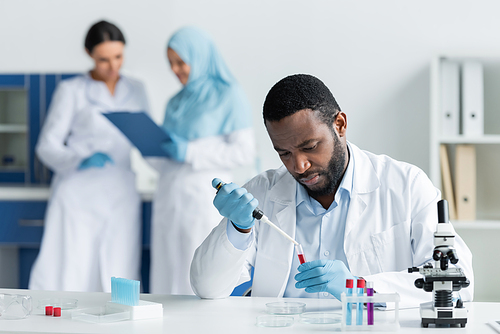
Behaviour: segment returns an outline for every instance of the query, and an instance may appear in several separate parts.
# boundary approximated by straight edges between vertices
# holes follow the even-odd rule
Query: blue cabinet
[[[18,250],[19,264],[19,288],[28,288],[29,278],[31,267],[38,253],[43,231],[43,221],[47,203],[44,201],[24,201],[20,202],[14,201],[0,201],[0,210],[1,214],[0,221],[0,245],[17,246]]]
[[[29,278],[32,266],[38,254],[42,238],[43,232],[44,218],[47,205],[47,201],[0,201],[0,247],[5,246],[14,246],[18,248],[19,266],[19,282],[18,287],[24,289],[28,288]],[[142,202],[142,244],[141,283],[144,293],[149,293],[150,252],[152,203],[149,201]],[[241,296],[251,285],[251,281],[242,284],[234,289],[232,296]]]
[[[19,288],[25,289],[28,288],[29,278],[32,266],[38,254],[43,233],[43,224],[47,202],[45,201],[0,201],[0,246],[17,246],[19,253]],[[143,245],[141,272],[141,284],[145,293],[149,292],[150,238],[151,202],[146,201],[142,203]]]
[[[34,152],[36,143],[55,88],[60,81],[78,74],[2,74],[0,78],[0,183],[49,184],[51,174],[36,157]]]

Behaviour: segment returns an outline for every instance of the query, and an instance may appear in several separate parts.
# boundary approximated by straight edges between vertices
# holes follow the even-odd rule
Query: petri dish
[[[304,312],[306,304],[305,303],[295,302],[275,302],[271,303],[267,303],[266,306],[266,312],[270,314],[285,315],[289,315],[300,314]]]
[[[292,326],[294,322],[294,317],[292,316],[280,315],[260,315],[262,316],[258,316],[256,321],[256,325],[260,327],[287,327]]]
[[[77,299],[65,298],[47,298],[43,299],[38,300],[38,309],[45,311],[45,307],[48,306],[61,307],[62,310],[74,309],[77,307],[78,301]]]
[[[100,307],[96,307],[76,310],[72,311],[71,318],[74,320],[76,320],[93,323],[108,323],[120,321],[129,320],[130,318],[130,311],[114,310],[109,309],[104,306]]]
[[[336,324],[340,323],[342,318],[342,314],[338,313],[328,312],[305,312],[300,315],[300,319],[298,320],[302,323],[309,324]]]

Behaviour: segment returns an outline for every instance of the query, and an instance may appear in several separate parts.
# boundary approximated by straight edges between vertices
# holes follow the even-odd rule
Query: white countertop
[[[44,186],[26,186],[22,185],[20,186],[0,186],[0,200],[5,201],[48,201],[50,194],[50,187]],[[154,189],[139,189],[139,192],[143,201],[150,201],[153,199]]]
[[[73,298],[78,299],[78,308],[101,306],[111,298],[109,293],[87,293],[0,289],[0,293],[13,293],[29,295],[33,298],[34,311],[28,318],[17,320],[0,320],[0,332],[61,333],[207,333],[229,334],[240,333],[312,333],[339,332],[341,327],[337,324],[331,325],[313,325],[300,323],[297,315],[293,326],[284,328],[262,328],[255,325],[256,317],[265,314],[266,303],[280,301],[298,301],[306,303],[306,312],[323,311],[340,311],[338,307],[333,307],[332,300],[305,298],[288,298],[230,297],[225,299],[209,300],[202,300],[195,296],[152,295],[148,294],[141,295],[141,300],[163,303],[164,317],[159,319],[127,321],[99,324],[82,322],[70,319],[70,310],[63,310],[61,318],[45,316],[38,306],[38,300],[46,298]],[[492,320],[500,320],[500,303],[465,303],[465,307],[469,310],[468,317],[468,322],[465,328],[436,328],[432,325],[428,328],[421,328],[418,308],[400,310],[400,333],[495,333],[486,323]],[[388,313],[394,311],[375,311]]]

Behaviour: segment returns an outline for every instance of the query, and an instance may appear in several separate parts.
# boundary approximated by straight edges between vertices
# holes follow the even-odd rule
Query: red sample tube
[[[61,307],[54,307],[53,309],[54,317],[60,317],[61,315]]]
[[[300,264],[302,264],[306,262],[305,256],[301,245],[299,244],[295,244],[295,247],[297,255],[299,259]]]
[[[48,316],[52,316],[53,314],[53,306],[46,306],[45,309],[45,314]]]

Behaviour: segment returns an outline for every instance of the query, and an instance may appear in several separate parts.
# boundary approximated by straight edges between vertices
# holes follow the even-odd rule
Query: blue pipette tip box
[[[130,312],[130,320],[159,318],[163,317],[163,305],[159,303],[144,301],[139,299],[140,293],[140,282],[138,281],[121,278],[111,277],[111,290],[112,300],[106,303],[106,309],[115,312],[121,311]]]

